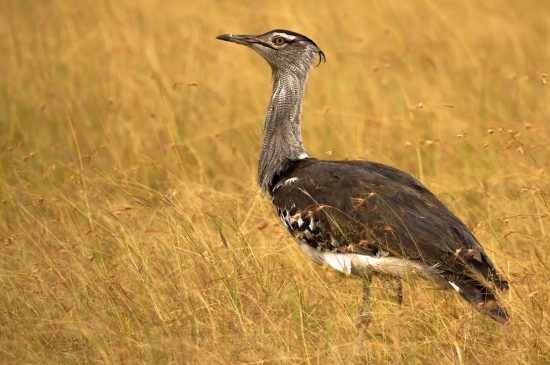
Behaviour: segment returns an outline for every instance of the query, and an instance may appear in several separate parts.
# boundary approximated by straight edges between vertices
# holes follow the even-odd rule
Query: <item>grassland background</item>
[[[255,1],[60,1],[0,0],[0,363],[287,363],[550,364],[550,226],[549,207],[550,77],[550,1],[282,1],[266,3]],[[475,312],[453,293],[441,291],[426,283],[406,284],[403,308],[396,307],[384,281],[375,281],[374,318],[369,334],[358,335],[353,325],[361,290],[358,282],[309,263],[278,223],[268,199],[261,195],[255,181],[262,119],[271,90],[269,68],[253,51],[213,39],[219,33],[258,33],[282,27],[308,34],[325,52],[329,61],[312,71],[304,105],[304,141],[310,153],[323,159],[365,158],[394,165],[417,176],[472,228],[512,286],[503,298],[513,317],[504,327]]]

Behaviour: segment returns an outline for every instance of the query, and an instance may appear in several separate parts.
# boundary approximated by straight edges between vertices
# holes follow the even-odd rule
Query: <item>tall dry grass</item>
[[[192,364],[281,363],[541,364],[550,362],[550,222],[548,206],[550,121],[550,3],[546,1],[403,1],[279,2],[89,1],[2,1],[0,8],[0,363],[188,363]],[[456,296],[425,283],[406,284],[403,308],[396,308],[385,282],[375,282],[374,321],[367,335],[358,335],[353,324],[360,296],[360,283],[309,263],[278,223],[268,198],[261,195],[255,181],[262,118],[270,92],[269,68],[253,51],[214,40],[215,35],[227,32],[259,33],[278,27],[300,31],[318,41],[329,61],[312,72],[304,106],[304,141],[311,154],[328,159],[365,158],[394,165],[417,176],[472,228],[512,286],[504,298],[513,318],[503,327],[476,312]]]

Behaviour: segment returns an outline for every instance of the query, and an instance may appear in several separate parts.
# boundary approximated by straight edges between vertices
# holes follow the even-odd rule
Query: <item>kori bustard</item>
[[[303,35],[291,31],[278,29],[259,35],[245,35],[225,34],[216,38],[247,46],[262,56],[272,68],[273,88],[264,123],[264,137],[259,159],[258,178],[262,190],[269,194],[283,224],[307,256],[318,264],[327,265],[347,275],[353,275],[363,279],[364,289],[362,311],[358,318],[359,324],[367,325],[370,321],[370,284],[373,273],[393,278],[399,305],[402,299],[401,279],[421,278],[430,280],[443,288],[452,289],[481,312],[500,322],[505,322],[509,315],[497,297],[496,289],[507,290],[508,284],[498,271],[471,231],[422,184],[412,176],[393,167],[378,163],[365,161],[333,161],[319,160],[309,155],[303,145],[301,134],[301,112],[305,85],[312,65],[325,60],[325,56],[315,42]]]

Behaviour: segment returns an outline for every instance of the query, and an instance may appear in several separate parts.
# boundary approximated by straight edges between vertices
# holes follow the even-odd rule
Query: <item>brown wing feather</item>
[[[301,213],[302,222],[289,229],[312,246],[321,249],[375,255],[383,250],[391,255],[421,262],[429,266],[438,265],[446,279],[486,286],[483,281],[493,282],[499,288],[506,289],[509,285],[499,274],[491,261],[468,228],[454,215],[429,191],[413,177],[397,169],[381,164],[363,161],[321,161],[314,159],[308,159],[292,164],[275,184],[272,191],[273,202],[278,208],[280,214]],[[315,233],[309,229],[310,220],[314,221]]]

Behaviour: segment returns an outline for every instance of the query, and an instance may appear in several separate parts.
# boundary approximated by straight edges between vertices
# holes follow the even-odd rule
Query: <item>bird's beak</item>
[[[235,43],[248,46],[253,43],[257,43],[259,41],[258,40],[256,36],[248,35],[246,35],[224,34],[217,36],[216,39]]]

